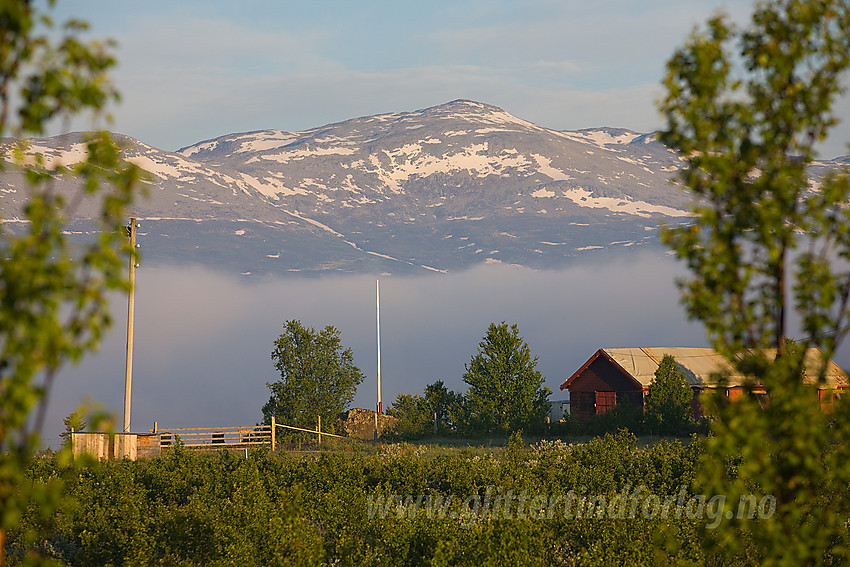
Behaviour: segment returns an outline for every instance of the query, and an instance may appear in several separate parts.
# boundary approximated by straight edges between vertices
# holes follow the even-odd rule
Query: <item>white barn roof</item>
[[[737,370],[721,355],[711,348],[669,347],[638,347],[636,348],[605,348],[601,350],[644,387],[648,387],[654,378],[654,374],[665,354],[670,354],[685,371],[687,379],[692,386],[703,387],[710,387],[716,384],[716,375],[723,374],[727,377],[729,386],[741,385],[749,379]],[[833,388],[850,386],[847,374],[833,361],[828,360],[826,370],[826,387]],[[813,384],[817,383],[817,372],[822,362],[821,352],[816,347],[807,351],[805,363],[807,370],[805,382]]]

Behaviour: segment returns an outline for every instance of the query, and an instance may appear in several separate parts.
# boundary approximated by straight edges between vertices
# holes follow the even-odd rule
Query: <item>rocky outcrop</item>
[[[354,408],[345,412],[340,416],[344,430],[349,437],[360,439],[374,439],[376,426],[376,411],[360,408]],[[394,429],[398,421],[395,417],[383,414],[377,414],[378,437]]]

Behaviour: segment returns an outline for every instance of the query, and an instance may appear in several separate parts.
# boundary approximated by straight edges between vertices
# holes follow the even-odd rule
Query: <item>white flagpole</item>
[[[376,318],[377,340],[377,412],[382,414],[381,383],[381,361],[380,338],[380,299],[379,280],[376,280]]]
[[[134,256],[136,247],[137,227],[136,218],[131,218],[128,228],[128,235],[132,252],[129,261],[129,282],[130,286],[128,302],[127,338],[126,345],[125,388],[123,433],[130,432],[131,416],[131,401],[132,379],[133,351],[134,307],[135,277],[136,257]]]

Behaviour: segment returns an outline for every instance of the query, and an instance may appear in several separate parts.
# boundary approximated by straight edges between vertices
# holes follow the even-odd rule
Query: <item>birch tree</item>
[[[80,39],[87,25],[77,19],[55,27],[48,12],[55,2],[40,3],[28,0],[11,0],[0,3],[0,137],[5,138],[0,149],[0,168],[18,173],[20,182],[14,190],[27,195],[26,204],[17,214],[22,222],[0,222],[0,565],[4,563],[5,537],[8,532],[17,536],[16,545],[26,547],[35,533],[14,534],[21,516],[28,510],[46,518],[62,503],[60,486],[56,480],[46,483],[26,481],[24,473],[40,443],[40,435],[45,419],[51,387],[59,369],[97,347],[110,322],[108,292],[130,289],[123,272],[131,252],[121,224],[126,221],[126,210],[141,179],[140,170],[122,160],[120,149],[107,132],[85,133],[80,140],[85,149],[85,157],[68,164],[46,159],[28,146],[27,138],[44,135],[49,124],[82,114],[96,119],[118,95],[106,74],[115,63],[108,43]],[[81,202],[96,202],[97,237],[87,243],[71,245],[63,230]],[[73,191],[58,190],[57,179],[73,179]]]
[[[714,17],[670,58],[664,83],[667,95],[659,104],[667,123],[660,139],[680,153],[684,167],[679,181],[695,198],[693,223],[664,230],[663,239],[687,265],[690,275],[679,282],[688,316],[704,322],[710,342],[742,373],[752,377],[750,386],[764,384],[771,402],[763,411],[752,393],[731,404],[722,393],[704,402],[716,419],[702,464],[701,489],[724,496],[733,503],[755,492],[775,497],[775,512],[765,519],[731,517],[719,529],[707,532],[704,544],[722,548],[730,557],[765,564],[805,565],[847,561],[850,470],[850,426],[848,406],[839,404],[833,417],[819,411],[815,385],[803,384],[805,370],[824,386],[826,364],[847,332],[850,290],[850,186],[846,170],[837,169],[814,185],[806,170],[837,119],[833,110],[850,58],[850,4],[844,0],[776,0],[758,4],[748,26],[736,28],[723,16]],[[790,341],[792,320],[800,322],[796,342]],[[806,359],[808,348],[818,347],[823,356]]]

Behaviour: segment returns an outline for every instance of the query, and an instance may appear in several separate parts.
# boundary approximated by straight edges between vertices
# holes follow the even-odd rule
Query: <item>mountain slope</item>
[[[507,209],[523,209],[552,198],[556,210],[561,199],[582,208],[599,208],[645,216],[655,212],[680,216],[681,212],[672,210],[684,201],[657,176],[661,170],[675,170],[677,159],[649,137],[623,131],[555,132],[518,119],[495,107],[469,101],[457,101],[416,112],[356,119],[295,134],[276,131],[266,131],[222,137],[180,150],[180,154],[198,161],[240,172],[244,180],[270,199],[327,215],[345,208],[367,213],[373,204],[391,204],[397,214],[412,213],[425,217],[474,216],[476,212],[490,212],[495,203]],[[632,198],[637,191],[646,201]],[[422,207],[442,210],[421,211]]]
[[[123,136],[127,158],[153,174],[150,198],[139,203],[135,213],[141,220],[143,250],[147,259],[164,262],[198,262],[244,273],[405,272],[458,270],[482,262],[508,262],[539,268],[560,266],[584,255],[655,244],[658,221],[687,222],[688,198],[669,182],[681,162],[651,135],[611,128],[566,132],[547,129],[520,119],[496,107],[472,101],[460,100],[418,111],[365,117],[294,133],[271,130],[233,134],[195,144],[170,154]],[[72,136],[33,141],[29,152],[68,162],[79,158],[79,139]],[[0,174],[3,217],[13,216],[22,196],[13,172]]]

